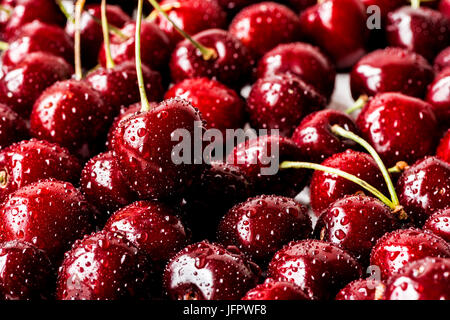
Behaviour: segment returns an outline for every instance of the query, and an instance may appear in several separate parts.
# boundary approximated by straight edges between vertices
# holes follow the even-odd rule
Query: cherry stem
[[[165,12],[169,11],[173,9],[176,9],[181,7],[181,4],[178,2],[173,2],[175,3],[164,4],[160,5],[161,9]],[[152,11],[146,19],[146,21],[147,21],[151,22],[155,20],[159,12],[156,9]]]
[[[366,95],[364,94],[360,96],[357,101],[355,101],[354,105],[346,110],[345,113],[347,114],[351,114],[356,111],[361,109],[367,104],[369,97]]]
[[[3,170],[1,171],[0,172],[0,187],[2,187],[6,186],[8,177],[7,174],[8,173],[4,170]]]
[[[5,12],[8,16],[9,17],[11,15],[12,11],[12,9],[5,7],[7,6],[0,5],[0,11],[1,11]]]
[[[1,41],[0,42],[0,51],[4,51],[8,49],[9,48],[9,44],[7,42]]]
[[[135,48],[136,68],[139,88],[141,100],[141,111],[146,112],[151,109],[146,93],[145,86],[142,69],[141,58],[141,32],[142,18],[143,4],[143,0],[138,0],[137,16],[136,25],[135,44]]]
[[[417,9],[421,7],[420,6],[421,0],[410,0],[411,4],[411,6],[413,9]]]
[[[397,207],[392,201],[382,194],[383,193],[365,181],[353,175],[338,169],[325,166],[313,163],[303,162],[297,162],[285,161],[280,164],[280,169],[292,169],[290,168],[299,169],[308,169],[326,172],[327,173],[334,174],[338,176],[353,182],[357,184],[374,195],[375,196],[392,210],[395,210]]]
[[[123,33],[120,29],[108,23],[107,25],[110,32],[124,40],[127,40],[129,37]],[[97,24],[102,25],[102,21],[96,17],[91,14],[90,12],[86,11],[90,16]]]
[[[374,148],[366,141],[357,135],[350,131],[346,130],[338,125],[333,125],[331,129],[334,134],[341,137],[346,138],[353,141],[357,143],[361,146],[368,151],[368,152],[372,157],[378,166],[383,176],[388,188],[391,198],[392,203],[396,206],[399,206],[399,202],[398,197],[396,193],[394,185],[392,181],[389,173],[386,167],[378,154]]]
[[[75,21],[71,14],[69,13],[61,0],[56,0],[56,2],[61,12],[63,13],[67,20],[71,21],[73,24]]]
[[[108,24],[106,10],[106,0],[102,0],[101,5],[101,14],[102,28],[104,40],[104,44],[106,59],[106,63],[107,69],[111,69],[115,67],[115,64],[112,57],[110,47],[110,41]]]
[[[81,50],[81,17],[85,3],[86,0],[79,0],[76,2],[75,9],[75,33],[74,37],[75,49],[75,79],[77,80],[81,80],[83,75],[82,73]]]
[[[205,47],[195,40],[188,34],[183,30],[177,26],[175,22],[170,18],[164,10],[158,3],[157,1],[153,0],[148,0],[153,7],[170,22],[177,31],[186,39],[192,43],[201,53],[203,57],[203,59],[207,61],[211,59],[215,59],[218,57],[217,53],[214,49]]]
[[[387,170],[391,173],[401,173],[405,170],[409,168],[409,165],[404,161],[398,161],[395,166]]]

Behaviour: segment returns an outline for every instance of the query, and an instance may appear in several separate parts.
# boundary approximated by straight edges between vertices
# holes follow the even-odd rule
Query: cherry
[[[421,56],[405,49],[388,47],[388,48],[374,51],[363,57],[353,68],[351,74],[351,86],[352,94],[355,99],[364,94],[371,96],[384,92],[400,92],[406,95],[422,98],[426,95],[427,86],[433,81],[434,73],[430,64]]]
[[[356,123],[362,135],[375,149],[380,155],[387,166],[393,166],[399,161],[412,162],[434,152],[437,142],[437,122],[431,106],[427,103],[421,100],[398,93],[383,93],[375,96],[364,108],[357,119]]]
[[[439,11],[447,17],[450,18],[450,1],[448,0],[441,0],[439,4]]]
[[[300,16],[301,29],[305,36],[315,44],[322,48],[334,61],[338,69],[345,69],[351,67],[365,52],[365,45],[368,34],[368,30],[366,26],[366,15],[364,5],[358,0],[324,0],[302,12]]]
[[[26,125],[25,120],[15,112],[9,107],[5,105],[0,103],[0,150],[7,147],[13,143],[21,140],[28,137],[28,129]]]
[[[343,286],[351,281],[361,277],[362,271],[361,267],[357,261],[349,254],[345,251],[332,244],[317,240],[304,240],[302,241],[292,242],[276,253],[269,265],[268,272],[269,276],[276,279],[285,279],[293,282],[297,285],[307,294],[310,299],[329,299],[334,297]]]
[[[164,283],[166,292],[170,299],[183,300],[234,300],[242,298],[248,290],[256,286],[258,282],[260,274],[259,267],[249,260],[235,248],[228,248],[228,250],[219,245],[204,241],[188,246],[171,259],[167,265],[164,274]]]
[[[281,74],[279,75],[270,75],[264,78],[259,79],[253,86],[247,100],[247,109],[252,127],[264,129],[279,129],[282,136],[291,136],[295,129],[306,115],[314,111],[326,108],[326,98],[319,93],[312,87],[296,76],[289,74]]]
[[[217,81],[206,78],[195,78],[184,80],[174,86],[166,92],[165,99],[179,97],[192,103],[202,114],[207,123],[207,127],[218,129],[225,133],[226,129],[233,129],[242,128],[245,123],[245,113],[243,101],[235,91]]]
[[[415,8],[408,6],[404,6],[388,14],[386,30],[386,34],[389,45],[404,48],[416,52],[420,54],[431,62],[441,50],[448,46],[450,39],[450,20],[438,11],[428,8]]]
[[[37,100],[44,90],[56,82],[70,78],[73,73],[73,69],[71,65],[62,58],[45,52],[32,52],[6,74],[1,81],[0,85],[4,94],[0,98],[2,100],[13,108],[18,113],[27,117],[30,115],[34,102]]]
[[[440,52],[436,57],[434,61],[434,69],[438,72],[442,71],[444,68],[449,67],[450,67],[450,47],[447,47],[447,48]]]
[[[450,271],[450,259],[436,258],[427,258],[413,262],[404,267],[399,273],[391,277],[388,282],[385,295],[386,300],[448,300],[450,297],[449,289],[450,283],[448,275]]]
[[[308,238],[312,232],[311,221],[307,213],[307,208],[289,198],[278,196],[269,196],[263,195],[257,197],[251,198],[246,201],[235,206],[224,216],[218,228],[218,241],[225,245],[235,245],[245,254],[246,254],[256,261],[260,261],[264,262],[270,260],[275,252],[282,248],[284,244],[286,244],[293,240],[300,240]]]
[[[229,27],[229,32],[237,38],[248,48],[252,55],[257,59],[273,48],[282,43],[287,43],[299,40],[300,36],[300,25],[298,16],[286,6],[272,2],[261,2],[247,7],[240,11],[233,19]]]
[[[103,212],[111,214],[116,210],[129,204],[137,199],[137,195],[128,186],[126,178],[120,169],[118,161],[112,152],[105,152],[98,155],[90,160],[83,169],[80,182],[81,191],[90,203]]]
[[[79,191],[71,183],[52,180],[46,180],[24,186],[10,195],[0,208],[0,241],[23,240],[31,243],[46,252],[51,260],[57,262],[62,258],[64,252],[70,247],[71,243],[92,229],[92,223],[95,217],[89,205]]]
[[[234,148],[227,158],[227,163],[232,164],[240,168],[255,187],[256,194],[273,194],[293,197],[299,193],[307,183],[306,174],[303,170],[288,170],[278,171],[274,174],[264,174],[263,170],[270,170],[270,166],[267,162],[268,159],[282,161],[284,160],[301,161],[304,157],[301,151],[293,141],[287,138],[274,135],[266,135],[243,142]]]
[[[331,128],[333,125],[337,124],[352,132],[357,132],[357,128],[353,121],[349,116],[342,112],[330,109],[315,112],[305,117],[300,124],[295,130],[292,139],[299,147],[306,158],[313,162],[321,162],[334,154],[343,152],[347,149],[356,146],[353,142],[345,139],[343,140],[338,138],[332,133]]]
[[[149,298],[149,288],[150,272],[149,263],[144,254],[139,251],[132,243],[125,239],[123,235],[105,231],[100,231],[75,242],[71,250],[67,252],[59,272],[56,294],[56,299],[61,300],[107,300],[130,299],[142,299]]]
[[[77,183],[81,172],[81,167],[77,159],[71,155],[65,148],[61,148],[59,145],[48,142],[33,139],[14,144],[0,151],[0,173],[2,180],[0,191],[0,201],[6,200],[7,195],[28,184],[36,182],[40,180],[52,178],[73,183]]]
[[[113,214],[106,224],[104,230],[117,232],[121,233],[138,248],[140,252],[145,253],[155,267],[162,270],[169,259],[182,249],[189,243],[190,235],[179,219],[176,216],[176,212],[169,207],[161,203],[154,201],[139,201],[121,209]]]
[[[439,236],[448,242],[450,242],[450,207],[444,210],[440,210],[431,215],[426,221],[423,228],[424,230],[428,230],[435,234]]]
[[[438,74],[435,79],[428,88],[428,92],[426,97],[426,101],[430,103],[437,118],[444,126],[450,124],[450,67],[448,67]]]
[[[300,287],[293,283],[288,281],[279,281],[272,279],[268,278],[263,284],[260,284],[246,294],[242,300],[309,300],[308,296],[304,293]]]
[[[0,244],[0,268],[2,272],[0,276],[0,298],[3,300],[26,300],[49,299],[51,295],[51,289],[53,278],[53,268],[48,258],[45,253],[27,242],[17,240],[15,241],[4,242]]]
[[[445,135],[441,140],[439,145],[437,149],[437,153],[436,156],[442,160],[445,161],[450,164],[450,128]]]
[[[371,6],[378,6],[379,9],[382,17],[384,21],[389,13],[400,7],[404,5],[407,1],[403,0],[361,0],[361,1],[367,8]]]
[[[303,11],[303,10],[316,4],[318,2],[315,0],[288,0],[287,2],[298,11]]]
[[[340,291],[335,298],[335,300],[379,300],[383,297],[385,286],[382,282],[372,279],[360,279],[351,282]]]
[[[319,92],[325,96],[329,100],[334,89],[336,73],[334,66],[330,61],[318,48],[308,44],[300,42],[284,44],[279,45],[267,53],[259,60],[256,74],[259,79],[273,74],[290,73],[297,76],[307,83],[313,86]]]
[[[222,7],[225,10],[230,13],[233,13],[241,9],[254,3],[260,2],[258,1],[260,0],[218,0],[218,2]]]
[[[397,183],[397,191],[399,195],[400,202],[416,226],[422,226],[426,219],[439,209],[444,209],[450,206],[450,164],[440,160],[435,157],[429,157],[420,160],[403,172]]]
[[[383,279],[387,279],[392,275],[396,273],[408,263],[427,257],[442,257],[446,258],[450,257],[450,244],[441,238],[433,234],[417,229],[410,229],[398,230],[386,234],[378,240],[372,251],[370,261],[371,264],[379,267]]]

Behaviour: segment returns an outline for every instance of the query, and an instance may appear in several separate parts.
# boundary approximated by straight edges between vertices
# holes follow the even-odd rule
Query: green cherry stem
[[[75,57],[75,79],[77,80],[81,80],[83,76],[82,72],[81,51],[81,17],[82,13],[85,3],[86,0],[77,0],[75,7],[75,33],[74,37]]]
[[[420,6],[421,0],[410,0],[411,4],[411,6],[413,9],[417,9],[421,7]]]
[[[173,3],[164,4],[160,5],[160,6],[164,12],[170,11],[172,9],[176,9],[181,7],[181,5],[179,2],[175,2]],[[155,20],[158,14],[158,10],[154,9],[145,20],[151,22]]]
[[[123,40],[127,40],[129,37],[123,33],[120,29],[108,23],[107,25],[110,32],[119,37]],[[97,24],[102,25],[102,21],[93,15],[88,11],[86,11],[90,16]]]
[[[151,109],[146,93],[145,86],[142,69],[141,58],[141,28],[142,22],[143,0],[138,0],[137,17],[136,23],[135,46],[135,50],[136,68],[138,81],[139,89],[141,100],[141,111],[146,112]]]
[[[410,167],[409,166],[405,161],[398,161],[395,166],[391,168],[388,169],[389,173],[401,173]]]
[[[102,28],[104,40],[104,44],[106,59],[106,65],[107,69],[115,68],[115,64],[112,57],[110,47],[110,41],[108,24],[106,10],[106,0],[102,0],[101,5],[101,16]]]
[[[173,26],[184,38],[189,40],[201,53],[203,57],[203,59],[207,61],[212,59],[216,59],[217,57],[217,53],[214,49],[205,47],[196,41],[188,34],[183,30],[177,26],[175,22],[170,18],[161,6],[160,6],[156,0],[148,0],[152,6],[170,22]]]
[[[63,0],[56,0],[56,2],[61,12],[63,13],[67,20],[73,22],[71,23],[75,23],[75,20],[64,5],[62,1]]]
[[[356,111],[361,109],[367,104],[369,97],[366,95],[362,95],[357,99],[359,100],[355,101],[354,105],[346,110],[345,113],[347,114],[351,114]]]
[[[4,51],[8,49],[9,48],[9,44],[8,43],[4,41],[0,41],[0,51]]]
[[[6,13],[8,17],[11,15],[12,11],[13,10],[5,6],[1,5],[0,6],[0,11],[2,11]]]

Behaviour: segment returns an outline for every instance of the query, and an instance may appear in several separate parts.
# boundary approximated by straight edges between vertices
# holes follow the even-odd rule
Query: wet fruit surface
[[[448,130],[444,137],[441,140],[439,145],[437,149],[437,157],[442,160],[448,162],[446,163],[450,163],[450,130]]]
[[[28,130],[25,122],[23,118],[6,105],[0,103],[0,150],[12,144],[13,143],[25,138],[28,136]]]
[[[350,283],[346,286],[339,292],[335,298],[335,300],[378,300],[383,297],[385,286],[382,282],[376,280],[370,279],[362,279],[360,280],[356,280]]]
[[[438,211],[429,217],[425,223],[423,229],[428,230],[439,236],[448,242],[450,242],[450,208]]]
[[[246,294],[243,300],[309,300],[308,296],[304,293],[300,287],[296,285],[292,282],[286,281],[278,281],[271,279],[267,279],[264,283],[257,286]]]
[[[439,122],[443,124],[444,126],[450,122],[450,66],[438,74],[435,79],[428,88],[428,92],[426,97],[426,101],[430,103],[437,118]]]

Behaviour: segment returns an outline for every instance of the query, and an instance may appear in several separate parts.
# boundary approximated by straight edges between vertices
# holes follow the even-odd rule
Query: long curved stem
[[[162,4],[160,6],[164,12],[170,11],[172,9],[176,9],[181,7],[180,3],[178,2],[172,2],[174,3]],[[145,20],[150,22],[154,21],[159,13],[159,11],[155,9],[156,10],[153,10]]]
[[[114,68],[115,64],[112,57],[110,47],[110,41],[108,23],[107,19],[106,6],[106,0],[102,0],[101,5],[101,10],[102,28],[104,40],[104,44],[106,59],[106,65],[108,69]]]
[[[144,112],[148,111],[151,109],[146,93],[145,86],[142,69],[141,58],[141,32],[142,18],[143,4],[143,0],[138,0],[137,16],[136,25],[135,44],[135,48],[136,68],[139,88],[141,100],[141,111]]]
[[[56,0],[56,2],[61,12],[63,13],[67,20],[73,23],[75,23],[75,20],[73,16],[69,13],[61,0]]]
[[[81,50],[81,17],[85,3],[86,0],[79,0],[76,2],[75,9],[75,33],[74,37],[75,49],[75,79],[77,80],[81,80],[82,78],[82,73]]]
[[[123,40],[127,40],[129,37],[123,33],[120,29],[113,25],[108,23],[107,25],[110,32],[119,37]],[[102,25],[102,21],[93,15],[88,11],[85,12],[97,23],[97,24]]]
[[[362,95],[357,99],[359,100],[355,101],[354,105],[346,110],[345,113],[347,114],[351,114],[356,111],[362,109],[367,103],[368,99],[369,99],[367,95]]]

